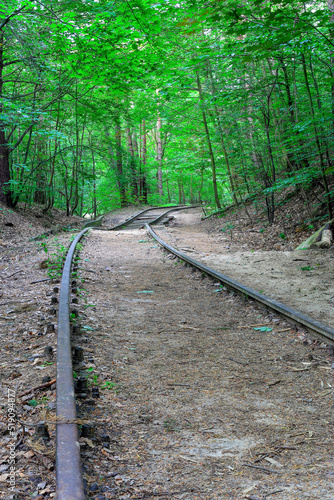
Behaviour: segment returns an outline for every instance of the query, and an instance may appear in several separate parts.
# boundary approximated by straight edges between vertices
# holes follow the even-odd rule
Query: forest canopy
[[[294,185],[306,199],[310,189],[318,189],[319,204],[333,219],[334,179],[334,2],[267,1],[195,0],[176,1],[124,0],[107,1],[103,0],[23,0],[2,2],[0,6],[0,200],[11,208],[22,202],[41,204],[45,213],[54,206],[66,210],[67,214],[94,215],[128,204],[204,203],[217,208],[232,204],[241,205],[246,199],[259,197],[263,200],[269,223],[274,222],[276,193]]]

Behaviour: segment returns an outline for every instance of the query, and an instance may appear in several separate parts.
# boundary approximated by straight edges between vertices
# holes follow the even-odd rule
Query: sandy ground
[[[175,225],[171,228],[167,228],[168,242],[179,249],[185,248],[183,252],[228,276],[254,289],[329,325],[334,326],[334,245],[330,250],[276,251],[248,250],[246,244],[241,244],[237,234],[224,233],[209,233],[200,222],[200,210],[186,210],[175,214]]]

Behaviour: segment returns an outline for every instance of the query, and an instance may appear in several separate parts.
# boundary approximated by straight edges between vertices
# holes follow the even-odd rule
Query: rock
[[[100,491],[98,490],[100,489],[99,486],[95,483],[91,485],[90,484],[89,491],[94,492]]]

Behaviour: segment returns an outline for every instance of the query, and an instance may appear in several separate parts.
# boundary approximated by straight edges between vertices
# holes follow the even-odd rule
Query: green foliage
[[[62,276],[62,271],[63,267],[66,257],[68,249],[56,240],[55,240],[52,246],[52,251],[46,250],[49,256],[47,260],[48,272],[47,271],[48,276],[52,279],[58,278]]]
[[[276,193],[319,185],[319,209],[331,212],[333,173],[333,106],[331,53],[334,47],[331,13],[324,3],[301,4],[294,0],[275,1],[265,3],[255,0],[237,5],[231,0],[224,2],[185,1],[153,2],[146,0],[135,2],[88,1],[84,2],[23,0],[19,5],[11,0],[2,6],[2,14],[10,16],[1,29],[5,41],[1,79],[0,129],[5,131],[10,160],[7,181],[0,185],[0,196],[7,190],[13,202],[39,203],[47,212],[52,206],[66,210],[67,214],[96,215],[126,204],[206,203],[214,211],[217,205],[236,205],[246,198],[254,197],[258,208],[267,209],[269,224],[274,219]]]
[[[101,385],[101,389],[104,390],[115,390],[116,392],[116,384],[110,381],[106,381],[105,383]]]

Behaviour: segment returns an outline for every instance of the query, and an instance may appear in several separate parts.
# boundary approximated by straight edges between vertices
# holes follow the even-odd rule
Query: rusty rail
[[[84,500],[85,496],[81,469],[80,450],[76,420],[76,407],[75,403],[71,345],[70,332],[70,294],[69,290],[71,279],[71,266],[77,243],[90,228],[86,228],[78,234],[72,243],[67,255],[63,270],[59,300],[58,332],[57,343],[57,415],[56,436],[56,476],[57,500]]]
[[[334,344],[334,328],[304,314],[277,301],[256,291],[248,286],[244,285],[233,279],[183,254],[162,240],[153,230],[147,222],[145,225],[150,234],[160,245],[183,261],[200,270],[204,273],[214,278],[228,287],[242,295],[246,298],[250,297],[262,305],[273,310],[283,316],[289,321],[307,328],[328,344]]]
[[[175,210],[178,208],[182,208],[180,206],[176,205],[173,207],[153,207],[146,209],[143,210],[134,215],[125,221],[112,227],[113,228],[109,228],[109,230],[120,230],[124,227],[131,224],[134,221],[141,215],[149,211],[153,210],[157,210],[166,208],[170,208],[172,210],[169,210],[157,218],[158,219],[162,218],[164,215],[170,211]]]

